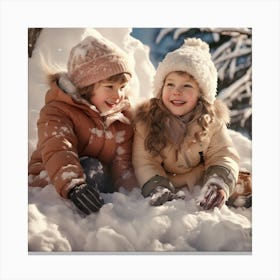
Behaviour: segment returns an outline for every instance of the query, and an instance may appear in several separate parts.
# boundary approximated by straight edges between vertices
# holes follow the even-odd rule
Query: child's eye
[[[127,88],[128,83],[125,83],[120,85],[120,89],[118,90],[123,91]]]
[[[111,85],[105,85],[106,88],[112,89],[114,87]]]
[[[172,83],[167,83],[166,86],[169,87],[174,87],[174,84]]]
[[[186,84],[185,83],[184,88],[192,88],[192,85],[188,84]]]

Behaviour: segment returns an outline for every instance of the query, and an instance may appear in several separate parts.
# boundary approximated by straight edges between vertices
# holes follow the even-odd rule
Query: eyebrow
[[[169,78],[164,81],[167,82],[169,81],[170,82],[175,82],[175,79]],[[191,83],[194,81],[191,79],[186,80],[188,81],[184,81],[184,83]]]

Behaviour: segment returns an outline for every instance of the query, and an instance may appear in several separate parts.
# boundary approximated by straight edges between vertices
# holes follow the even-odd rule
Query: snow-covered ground
[[[61,198],[51,184],[44,188],[28,188],[28,245],[29,251],[37,251],[49,252],[54,251],[65,252],[69,251],[90,252],[210,252],[245,252],[250,253],[252,249],[252,228],[251,209],[240,208],[236,209],[225,206],[221,210],[203,211],[196,206],[193,194],[186,192],[186,200],[172,201],[160,207],[150,207],[148,201],[141,196],[139,188],[129,193],[123,191],[111,194],[104,194],[105,205],[98,214],[92,214],[86,217],[81,217],[69,201]],[[123,28],[114,30],[110,29],[44,29],[39,38],[32,56],[29,60],[29,157],[37,142],[36,125],[39,111],[43,104],[45,92],[47,88],[40,66],[40,52],[47,59],[62,65],[65,65],[69,51],[85,34],[99,32],[116,43],[128,53],[134,62],[135,76],[131,85],[131,98],[134,105],[144,98],[148,98],[151,93],[152,78],[155,70],[148,57],[148,48],[139,41],[130,36],[130,29]],[[236,132],[230,131],[232,138],[241,156],[241,168],[251,171],[251,141]]]

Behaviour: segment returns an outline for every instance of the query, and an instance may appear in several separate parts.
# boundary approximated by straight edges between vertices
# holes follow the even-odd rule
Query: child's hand
[[[150,202],[149,200],[150,205],[154,206],[158,206],[163,204],[168,201],[170,201],[174,199],[184,199],[185,197],[185,196],[184,192],[180,191],[177,193],[172,193],[168,188],[160,186],[157,186],[150,195],[151,197]]]
[[[161,186],[157,186],[150,195],[151,197],[150,202],[149,200],[150,205],[154,206],[158,206],[163,204],[168,201],[172,193],[171,192],[169,189]]]
[[[72,201],[79,210],[88,215],[94,212],[97,212],[103,206],[104,202],[104,201],[99,192],[95,187],[87,185],[88,184],[82,184],[78,186],[76,186],[70,190],[68,194],[68,198]]]
[[[213,209],[216,207],[220,208],[224,205],[226,198],[226,194],[225,190],[221,187],[221,183],[216,180],[213,180],[209,179],[206,183],[202,189],[204,193],[202,200],[199,201],[199,205],[205,210],[208,210]]]
[[[150,205],[154,206],[158,206],[163,204],[168,201],[175,199],[184,199],[186,194],[182,191],[176,192],[175,188],[169,180],[162,176],[156,175],[146,182],[142,188],[142,195],[145,197],[150,197],[150,202],[149,200]]]
[[[205,197],[204,198],[200,203],[200,205],[204,210],[208,210],[212,209],[216,207],[220,208],[224,205],[225,201],[226,195],[225,191],[217,186],[211,186],[206,193]]]

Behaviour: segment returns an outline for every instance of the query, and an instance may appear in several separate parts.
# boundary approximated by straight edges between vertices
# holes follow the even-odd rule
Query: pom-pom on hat
[[[71,81],[76,87],[81,88],[85,87],[123,72],[131,74],[132,73],[128,59],[123,51],[117,46],[110,41],[100,36],[96,37],[88,36],[83,40],[71,49],[67,64],[68,72],[68,76]]]
[[[182,71],[186,72],[194,77],[198,84],[202,92],[201,93],[205,100],[211,104],[213,104],[215,99],[217,87],[217,70],[211,58],[210,50],[208,44],[198,38],[189,38],[184,40],[184,44],[179,48],[174,51],[167,54],[163,61],[159,63],[154,79],[154,92],[157,97],[159,95],[165,80],[166,76],[171,72],[178,71]]]

